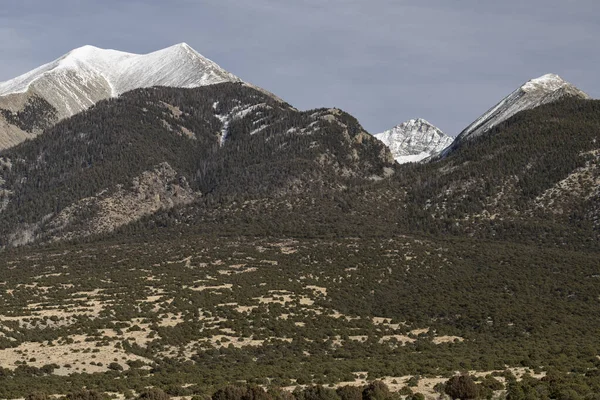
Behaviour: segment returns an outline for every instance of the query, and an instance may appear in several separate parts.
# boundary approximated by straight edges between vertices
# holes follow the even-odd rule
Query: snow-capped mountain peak
[[[147,54],[137,54],[105,49],[89,45],[76,48],[59,58],[22,75],[5,82],[0,82],[0,150],[17,144],[40,133],[44,127],[49,127],[61,119],[70,117],[105,99],[118,96],[131,90],[156,86],[191,88],[226,82],[242,82],[240,78],[228,72],[190,47],[187,43],[181,43]],[[29,115],[28,123],[18,122],[18,115]],[[32,125],[30,115],[39,116],[40,120]],[[28,107],[27,112],[19,114]]]
[[[449,146],[452,142],[453,138],[447,135],[427,121],[418,117],[405,122],[387,131],[373,135],[378,139],[384,143],[390,150],[396,161],[401,164],[411,162],[418,162],[437,154]]]
[[[572,96],[589,99],[588,95],[556,74],[547,74],[538,78],[532,79],[522,85],[481,116],[458,135],[455,143],[478,136],[490,130],[495,126],[522,111],[535,108],[542,105],[556,101],[567,96]]]
[[[118,66],[123,59],[133,55],[132,54],[110,50],[105,50],[92,46],[87,45],[73,50],[56,60],[35,69],[14,79],[0,83],[0,96],[27,92],[34,83],[45,78],[50,78],[54,75],[70,72],[75,73],[88,74],[93,71],[98,72],[107,72]]]
[[[31,91],[45,99],[58,110],[60,117],[70,116],[85,109],[101,99],[116,96],[133,89],[157,86],[166,86],[190,88],[224,82],[241,80],[223,69],[191,48],[184,42],[176,45],[144,55],[104,49],[88,45],[73,50],[56,60],[12,80],[0,84],[0,96],[3,96]]]
[[[521,86],[521,89],[526,92],[537,90],[541,90],[552,91],[556,90],[563,86],[570,84],[564,80],[559,76],[553,73],[549,73],[538,78],[532,79],[527,82]]]
[[[85,110],[100,101],[111,97],[115,97],[131,90],[156,86],[191,88],[226,82],[242,82],[239,78],[223,69],[215,63],[200,54],[184,42],[170,47],[147,54],[136,54],[100,48],[88,45],[73,50],[59,58],[11,80],[0,83],[0,109],[10,113],[17,113],[29,104],[47,104],[53,116],[53,122],[71,116]],[[39,133],[11,124],[0,115],[0,149],[15,145]]]

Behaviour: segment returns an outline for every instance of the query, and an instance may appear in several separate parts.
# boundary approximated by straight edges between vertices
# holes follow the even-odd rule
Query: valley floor
[[[228,384],[238,382],[293,388],[308,385],[363,385],[380,378],[394,391],[410,390],[431,397],[437,396],[434,387],[462,370],[481,377],[492,373],[502,382],[506,376],[542,378],[548,371],[585,375],[598,370],[600,321],[587,317],[600,314],[597,287],[598,254],[575,253],[505,243],[404,236],[386,240],[349,238],[336,240],[229,238],[192,237],[126,243],[106,242],[15,250],[2,254],[0,290],[0,398],[17,398],[34,391],[62,394],[85,387],[107,392],[140,391],[147,386],[157,386],[181,395],[206,395]]]

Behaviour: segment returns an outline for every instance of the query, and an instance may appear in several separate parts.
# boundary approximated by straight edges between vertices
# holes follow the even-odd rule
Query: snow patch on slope
[[[416,163],[421,161],[431,156],[432,155],[426,152],[422,152],[414,155],[401,156],[395,157],[395,159],[399,164],[412,163]]]
[[[235,107],[229,112],[225,114],[216,114],[215,116],[220,120],[222,124],[220,141],[221,147],[225,142],[229,133],[229,126],[231,122],[235,120],[242,119],[251,113],[261,108],[271,107],[264,103],[252,105],[240,105]],[[262,126],[252,131],[251,135],[252,134],[256,133],[265,128]],[[213,103],[213,110],[217,111],[218,107],[218,103]]]

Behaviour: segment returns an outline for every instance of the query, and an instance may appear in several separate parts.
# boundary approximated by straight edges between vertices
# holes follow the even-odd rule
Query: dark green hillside
[[[63,122],[37,138],[1,154],[13,167],[4,169],[2,189],[9,191],[7,206],[0,214],[3,237],[33,223],[43,239],[44,225],[40,223],[83,198],[116,191],[119,185],[130,186],[132,179],[162,163],[168,163],[202,198],[193,203],[162,211],[120,229],[119,234],[154,234],[154,229],[170,229],[222,235],[283,235],[303,237],[370,236],[384,237],[401,233],[448,234],[584,249],[598,248],[600,220],[600,151],[600,102],[568,99],[518,114],[487,134],[462,144],[445,158],[426,164],[393,166],[385,148],[365,132],[354,118],[334,108],[300,112],[258,91],[239,84],[225,84],[190,90],[159,88],[131,92],[118,99],[103,102],[88,111]],[[91,206],[80,210],[77,218],[83,219],[97,211]],[[224,145],[220,145],[223,128],[228,134]]]
[[[381,178],[394,167],[384,146],[365,132],[354,118],[338,110],[324,109],[300,112],[258,91],[239,84],[223,84],[190,90],[161,88],[133,91],[117,99],[102,102],[89,110],[62,122],[36,138],[0,154],[13,166],[2,171],[3,189],[10,192],[7,205],[0,214],[1,232],[5,238],[22,224],[37,224],[78,201],[105,191],[115,191],[119,184],[128,187],[134,178],[162,163],[167,163],[196,190],[205,195],[244,196],[259,194],[273,196],[305,190],[308,186],[330,189],[377,177]],[[220,145],[223,130],[227,132],[224,146]],[[219,119],[228,116],[227,126]]]
[[[417,166],[414,170],[422,176],[430,173],[430,181],[425,184],[417,184],[414,191],[427,199],[429,194],[436,195],[434,190],[442,187],[451,188],[451,182],[463,181],[468,182],[485,178],[490,184],[482,188],[475,187],[475,198],[480,193],[487,197],[497,193],[501,188],[499,184],[509,178],[516,178],[514,198],[518,208],[525,209],[529,201],[540,195],[578,168],[585,167],[587,162],[595,163],[599,159],[590,152],[600,149],[600,101],[569,99],[517,114],[482,137],[460,143],[455,151],[441,161]]]
[[[156,234],[155,229],[187,230],[220,235],[284,235],[296,237],[388,237],[409,232],[430,235],[448,235],[485,238],[505,242],[531,243],[583,250],[598,249],[600,244],[600,102],[570,99],[519,114],[482,137],[469,141],[445,158],[428,164],[402,165],[391,178],[379,181],[359,182],[334,192],[323,190],[305,191],[303,196],[290,194],[278,197],[259,195],[225,196],[236,189],[218,192],[199,201],[202,206],[187,206],[145,218],[138,223],[123,228],[122,233]]]
[[[485,135],[463,143],[446,158],[432,163],[408,167],[400,175],[400,184],[407,189],[407,202],[415,223],[422,224],[423,230],[461,232],[519,241],[546,240],[554,244],[572,244],[580,240],[584,247],[597,244],[600,222],[599,218],[600,182],[600,101],[568,99],[517,114]]]

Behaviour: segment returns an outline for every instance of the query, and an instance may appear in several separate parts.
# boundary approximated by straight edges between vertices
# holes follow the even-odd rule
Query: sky
[[[86,44],[136,53],[146,53],[183,42],[244,80],[265,88],[300,109],[338,107],[354,115],[370,133],[379,133],[411,118],[424,118],[453,137],[485,111],[527,80],[552,72],[571,82],[595,98],[600,98],[600,0],[195,0],[101,0],[1,0],[0,17],[0,81],[5,81],[55,59],[73,49]]]

